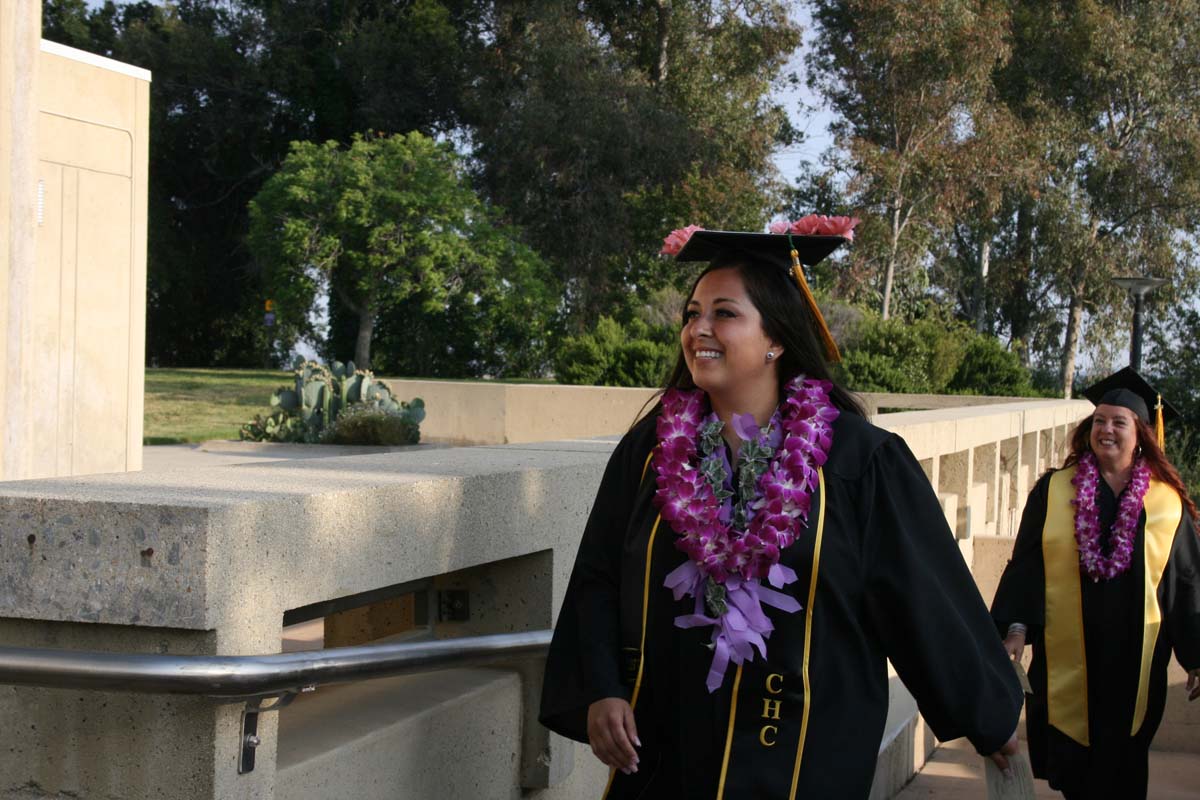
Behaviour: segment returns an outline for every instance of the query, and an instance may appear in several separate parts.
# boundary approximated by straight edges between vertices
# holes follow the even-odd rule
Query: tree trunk
[[[652,72],[651,80],[653,85],[657,86],[667,78],[669,64],[668,59],[669,31],[669,24],[671,11],[669,0],[657,0],[655,4],[657,9],[657,57]]]
[[[370,369],[370,350],[375,322],[375,314],[365,306],[359,313],[359,323],[355,349],[355,366],[360,369]]]
[[[976,289],[974,308],[974,312],[976,319],[976,332],[984,333],[986,321],[986,298],[987,280],[990,262],[990,238],[985,235],[981,242],[979,261],[979,274]]]
[[[1074,378],[1076,355],[1081,331],[1083,308],[1083,286],[1077,282],[1072,288],[1062,356],[1061,377],[1061,384],[1064,398],[1070,398]]]
[[[901,220],[901,207],[897,203],[892,210],[892,223],[890,247],[885,269],[881,315],[883,320],[888,320],[890,315],[890,306],[896,265],[898,254]]]
[[[1032,213],[1032,202],[1025,198],[1020,204],[1017,212],[1016,255],[1014,267],[1015,274],[1009,286],[1009,294],[1006,304],[1013,343],[1020,342],[1018,354],[1024,367],[1032,368],[1032,344],[1029,340],[1031,329],[1031,307],[1032,300],[1029,296],[1029,283],[1032,272]]]

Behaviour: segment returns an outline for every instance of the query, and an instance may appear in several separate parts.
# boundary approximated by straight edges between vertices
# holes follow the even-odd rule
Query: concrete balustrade
[[[279,652],[285,611],[388,587],[427,587],[429,628],[398,633],[441,637],[545,628],[554,619],[594,493],[613,441],[570,441],[414,451],[161,472],[87,476],[0,484],[0,640],[4,645],[172,653],[245,654]],[[407,787],[413,797],[439,797],[438,786],[451,786],[464,797],[592,798],[605,773],[587,749],[551,735],[534,722],[541,670],[534,663],[501,670],[465,670],[324,689],[260,720],[261,743],[254,772],[237,774],[241,707],[202,699],[0,686],[0,717],[10,734],[0,752],[0,797],[243,798],[389,797]],[[904,436],[934,484],[967,558],[1002,555],[1025,492],[1042,469],[1058,461],[1068,430],[1090,407],[1075,401],[1027,401],[880,415],[876,421]],[[934,743],[902,686],[894,680],[892,709],[874,796],[887,798],[918,768]],[[563,404],[561,438],[580,436],[576,414],[593,402],[631,408],[635,390],[598,389],[541,387],[545,406]],[[392,602],[386,613],[343,619],[334,636],[353,639],[382,619],[413,624],[412,610]],[[465,590],[470,611],[463,622],[438,621],[438,591]],[[609,410],[608,434],[624,431],[632,417]],[[539,387],[521,387],[516,397],[537,398]],[[439,403],[424,391],[433,420]]]

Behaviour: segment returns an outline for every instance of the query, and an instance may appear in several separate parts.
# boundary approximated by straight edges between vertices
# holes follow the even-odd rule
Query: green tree
[[[1200,310],[1159,301],[1153,302],[1148,329],[1149,346],[1144,371],[1152,383],[1177,410],[1181,418],[1167,426],[1166,448],[1168,456],[1181,473],[1193,498],[1200,497],[1200,395],[1195,391],[1200,382],[1200,351],[1195,344],[1196,331],[1200,331]]]
[[[261,276],[245,246],[248,228],[247,205],[285,157],[291,141],[332,139],[347,143],[354,133],[372,131],[451,132],[458,124],[459,85],[467,79],[464,43],[471,40],[474,11],[465,3],[412,0],[393,3],[329,0],[175,0],[171,2],[106,3],[89,9],[81,0],[47,0],[42,9],[46,38],[151,69],[147,357],[153,364],[260,364],[269,342],[261,321],[265,292]]]
[[[544,260],[520,242],[513,231],[497,225],[477,226],[472,234],[473,261],[458,274],[462,282],[439,303],[422,291],[404,300],[385,305],[380,313],[372,359],[377,372],[394,375],[453,378],[481,377],[510,378],[542,377],[548,372],[552,349],[558,330],[561,290]],[[352,321],[339,334],[331,329],[328,346],[331,353],[351,352],[355,328]],[[335,311],[330,320],[335,325],[339,312]]]
[[[547,0],[494,4],[481,40],[479,79],[470,95],[469,120],[481,184],[490,198],[507,209],[564,282],[574,331],[586,330],[599,314],[618,311],[644,290],[679,278],[654,256],[668,230],[693,222],[709,227],[760,226],[774,203],[770,154],[776,142],[791,135],[783,114],[766,99],[770,85],[799,38],[782,2],[734,3],[711,0],[612,1],[564,4]]]
[[[487,210],[463,179],[460,161],[451,148],[415,132],[388,137],[356,138],[344,149],[335,142],[294,144],[291,153],[250,204],[250,247],[263,273],[265,286],[278,301],[280,329],[293,334],[312,334],[315,301],[324,290],[335,296],[341,307],[356,317],[354,361],[365,367],[371,364],[371,344],[378,317],[385,307],[419,297],[429,309],[447,303],[473,270],[496,270],[496,251],[507,246],[498,235],[478,233],[491,224]]]

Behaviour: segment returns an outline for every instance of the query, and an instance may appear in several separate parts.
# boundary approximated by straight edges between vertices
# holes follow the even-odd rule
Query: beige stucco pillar
[[[141,467],[145,324],[149,103],[149,71],[40,39],[41,4],[32,0],[0,0],[0,419],[0,481],[135,470]]]
[[[0,335],[4,336],[0,348],[0,411],[3,415],[3,435],[0,439],[0,476],[6,479],[27,478],[33,454],[33,433],[30,424],[32,390],[29,357],[32,334],[30,311],[35,262],[36,188],[36,128],[37,120],[36,81],[41,29],[41,0],[5,0],[0,3],[0,193]]]

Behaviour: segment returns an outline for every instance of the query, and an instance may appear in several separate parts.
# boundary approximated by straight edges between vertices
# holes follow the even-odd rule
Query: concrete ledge
[[[612,442],[518,448],[467,448],[247,464],[231,469],[217,468],[153,474],[123,474],[4,483],[0,494],[0,617],[68,620],[200,629],[238,629],[249,619],[267,620],[291,608],[545,550],[558,552],[555,592],[562,590],[582,528]],[[270,652],[279,645],[277,629],[244,652]],[[527,627],[551,627],[553,614],[548,603]]]
[[[398,452],[416,451],[449,446],[445,444],[429,444],[423,443],[408,445],[386,446],[369,446],[260,442],[218,439],[205,441],[195,448],[203,452],[289,458],[323,458]]]

